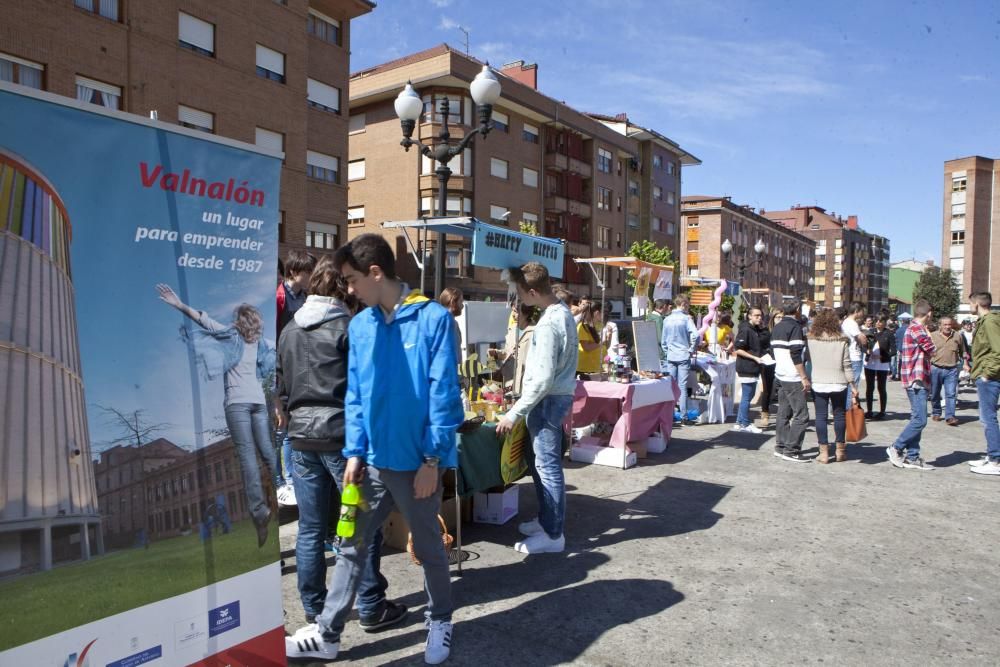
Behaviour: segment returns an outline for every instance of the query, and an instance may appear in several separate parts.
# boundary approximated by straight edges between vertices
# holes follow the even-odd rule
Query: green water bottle
[[[360,492],[357,484],[346,484],[341,495],[341,506],[340,515],[337,526],[337,535],[343,538],[350,538],[354,536],[356,525],[356,519],[360,497]]]

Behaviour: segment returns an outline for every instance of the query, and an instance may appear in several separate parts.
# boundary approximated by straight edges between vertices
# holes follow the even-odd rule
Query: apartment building
[[[995,295],[1000,294],[1000,264],[995,268],[991,259],[1000,249],[1000,238],[995,238],[992,231],[1000,222],[1000,161],[979,156],[972,156],[944,162],[942,257],[942,267],[951,269],[958,281],[963,298],[974,291],[986,290]],[[961,312],[968,312],[968,304],[962,303]]]
[[[892,263],[889,270],[889,302],[897,305],[898,312],[908,311],[912,307],[914,291],[922,273],[926,271],[936,271],[940,269],[931,261],[923,262],[912,259],[903,261]]]
[[[597,120],[537,91],[537,66],[518,61],[498,69],[503,94],[493,109],[493,129],[486,137],[478,136],[467,150],[449,163],[453,173],[448,185],[447,215],[467,215],[518,231],[523,226],[566,242],[563,282],[579,294],[594,294],[600,290],[589,268],[576,265],[574,258],[625,254],[633,241],[643,238],[642,201],[648,190],[642,173],[642,140],[622,133]],[[400,231],[383,229],[380,223],[437,215],[438,183],[433,160],[400,148],[401,128],[393,106],[395,97],[409,80],[423,98],[425,110],[413,137],[432,144],[441,127],[440,101],[446,97],[450,102],[448,123],[452,142],[457,142],[480,123],[468,87],[484,64],[444,44],[351,75],[350,88],[349,236],[370,232],[382,233],[396,249],[401,277],[416,286],[420,272]],[[447,237],[445,284],[462,287],[468,299],[505,298],[506,290],[498,271],[472,266],[469,242],[457,237]],[[651,162],[670,166],[675,198],[680,195],[678,174],[686,154],[668,139],[671,148],[649,148]],[[624,273],[616,268],[607,275],[607,296],[623,313],[628,294]],[[434,284],[432,257],[436,242],[432,234],[427,246],[416,249],[426,259],[426,289]],[[420,245],[416,233],[410,232],[412,245]]]
[[[743,289],[768,289],[772,295],[806,295],[809,278],[813,275],[814,245],[812,240],[763,216],[751,208],[733,203],[730,197],[694,195],[682,197],[681,216],[684,235],[681,269],[681,278],[722,278],[734,282],[740,282]],[[722,251],[722,245],[727,239],[733,247],[727,258]],[[759,240],[765,244],[765,251],[758,256],[753,248]],[[739,272],[740,264],[747,267],[741,283]]]
[[[797,206],[783,211],[762,211],[762,215],[813,240],[815,247],[814,298],[817,304],[835,308],[858,302],[864,304],[871,313],[888,306],[888,265],[891,247],[888,239],[868,233],[859,227],[857,216],[842,217],[819,206]]]
[[[281,223],[279,235],[284,250],[290,247],[332,249],[346,236],[347,183],[342,163],[347,155],[346,89],[349,74],[350,21],[373,10],[375,3],[368,0],[159,0],[150,3],[131,0],[34,0],[30,2],[5,2],[0,30],[0,79],[71,97],[83,102],[146,116],[155,111],[160,120],[285,152],[281,181]]]

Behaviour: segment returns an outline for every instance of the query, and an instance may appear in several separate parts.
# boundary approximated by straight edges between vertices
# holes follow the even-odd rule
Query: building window
[[[951,245],[963,245],[965,241],[965,231],[955,231],[951,233]]]
[[[651,229],[654,231],[662,231],[662,223],[661,218],[654,216],[651,219]]]
[[[690,228],[695,228],[699,227],[699,216],[689,216],[687,220],[687,226]]]
[[[958,203],[956,204],[952,204],[951,208],[952,218],[960,217],[964,217],[966,213],[966,203]]]
[[[508,225],[509,209],[505,207],[491,204],[490,209],[490,214],[491,222],[500,225]]]
[[[337,45],[341,45],[341,27],[340,22],[315,10],[310,7],[307,22],[307,32],[312,35],[324,41]]]
[[[495,110],[492,115],[493,129],[500,132],[509,133],[509,118],[507,114]]]
[[[210,133],[214,133],[214,114],[182,105],[178,105],[178,124],[188,128]]]
[[[43,65],[9,55],[0,53],[0,80],[22,85],[37,89],[42,89],[44,69]]]
[[[113,21],[118,21],[120,14],[119,0],[74,0],[75,6]]]
[[[528,225],[533,227],[535,231],[539,231],[538,228],[539,219],[538,215],[533,213],[527,212],[522,212],[522,221]]]
[[[260,147],[277,152],[284,152],[284,134],[268,130],[260,127],[255,127],[255,144]]]
[[[323,250],[334,250],[337,248],[338,232],[337,226],[328,224],[306,221],[306,229],[305,246]]]
[[[331,183],[339,183],[339,161],[337,157],[327,155],[322,153],[311,151],[307,151],[307,177]]]
[[[658,155],[653,155],[652,162],[653,168],[657,169],[661,169],[663,164],[662,156]]]
[[[460,203],[463,211],[466,215],[471,215],[472,206],[471,199],[467,197],[461,198],[457,196],[449,196],[447,200],[447,214],[452,215],[458,215]],[[433,197],[422,197],[421,202],[420,217],[427,217],[435,215],[437,206],[437,196]]]
[[[628,184],[628,189],[629,195],[634,196],[639,196],[639,185],[637,181],[629,179]]]
[[[499,178],[506,179],[508,178],[508,161],[493,157],[491,159],[491,175]]]
[[[183,48],[208,56],[214,56],[214,40],[215,26],[211,23],[179,11],[178,32],[179,45]]]
[[[448,123],[454,125],[458,125],[462,123],[462,97],[438,93],[433,95],[424,95],[422,99],[424,103],[424,122],[428,122],[441,123],[443,120],[440,111],[441,103],[444,99],[448,99],[449,103],[448,116]]]
[[[285,55],[277,51],[268,48],[260,44],[256,44],[256,74],[261,77],[282,83],[285,83]]]
[[[598,186],[597,191],[597,208],[601,210],[611,211],[612,192],[610,189]]]
[[[348,207],[348,225],[354,227],[363,226],[365,222],[365,210],[364,206]]]
[[[106,108],[120,110],[122,89],[119,87],[107,84],[80,76],[76,76],[76,97],[77,101],[92,103]]]
[[[598,170],[605,173],[611,173],[612,167],[613,157],[610,151],[608,151],[602,148],[598,148]]]
[[[523,126],[522,139],[527,142],[537,144],[539,143],[539,132],[538,128],[532,125],[525,123]]]
[[[605,249],[610,248],[610,242],[611,228],[603,226],[598,226],[598,232],[596,244],[598,248]]]
[[[313,79],[309,78],[307,82],[307,97],[309,106],[317,109],[334,113],[340,113],[341,95],[341,91],[337,88]]]
[[[668,190],[667,195],[667,204],[672,205],[674,205],[676,201],[675,194],[674,192]]]
[[[634,214],[629,214],[627,217],[628,225],[633,228],[639,228],[640,225],[639,216]]]
[[[967,190],[967,179],[965,176],[960,178],[954,178],[952,184],[952,192],[963,192]]]
[[[666,233],[669,235],[674,235],[676,232],[676,226],[674,221],[668,221],[666,229]]]
[[[675,172],[676,166],[675,168],[675,163],[669,160],[666,164],[667,174],[672,176]]]
[[[349,161],[348,170],[348,181],[361,180],[366,178],[366,167],[365,158]]]
[[[662,200],[662,189],[659,185],[654,185],[652,191],[652,195],[654,200]]]
[[[534,188],[538,188],[538,171],[525,167],[523,170],[523,174],[522,179],[523,185]]]
[[[366,113],[357,113],[359,114],[354,114],[349,117],[349,134],[356,134],[365,132],[366,128]]]

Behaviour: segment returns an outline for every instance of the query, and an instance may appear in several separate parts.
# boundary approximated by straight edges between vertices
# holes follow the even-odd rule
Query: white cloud
[[[444,8],[450,6],[454,0],[431,0],[432,4],[436,7],[440,8]]]
[[[444,30],[449,30],[458,28],[460,25],[458,22],[446,16],[442,16],[441,21],[439,25],[439,29]]]
[[[980,74],[966,74],[959,77],[960,81],[967,83],[982,82],[988,81],[990,77]]]

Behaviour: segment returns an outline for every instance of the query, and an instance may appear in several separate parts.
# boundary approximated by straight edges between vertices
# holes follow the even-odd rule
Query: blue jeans
[[[987,446],[987,454],[991,461],[1000,461],[1000,426],[998,426],[997,409],[998,401],[1000,401],[1000,380],[991,380],[981,377],[976,380],[976,385],[979,403],[979,418],[984,428]]]
[[[849,389],[845,389],[839,392],[829,393],[814,392],[815,424],[818,445],[829,445],[828,418],[829,411],[832,407],[834,419],[835,444],[846,444],[846,421],[845,417],[846,411],[844,398]]]
[[[750,412],[750,405],[754,394],[756,390],[757,381],[751,382],[743,382],[741,398],[736,420],[736,423],[741,426],[747,426],[751,425]]]
[[[958,380],[960,369],[960,365],[950,368],[931,365],[931,399],[932,415],[940,417],[942,413],[941,406],[941,392],[943,387],[944,391],[945,403],[944,415],[946,419],[955,417],[956,400]]]
[[[861,381],[864,371],[864,360],[851,360],[851,364],[855,379],[855,381],[860,391]],[[852,393],[853,389],[852,385],[848,384],[845,405],[845,409],[850,407],[852,400]],[[859,395],[859,403],[861,398]]]
[[[910,420],[893,445],[898,450],[905,450],[905,459],[918,459],[920,454],[920,441],[922,432],[927,422],[927,400],[928,392],[926,387],[920,386],[911,386],[906,389],[911,408]]]
[[[291,443],[287,435],[287,431],[280,429],[275,432],[276,445],[280,452],[280,460],[282,480],[285,485],[293,485],[292,458],[292,452]]]
[[[263,404],[239,403],[225,406],[225,418],[240,466],[248,509],[255,522],[260,523],[269,519],[270,513],[267,500],[264,495],[261,472],[257,457],[258,453],[274,483],[280,485],[281,476],[277,466],[276,453],[273,445],[269,409]]]
[[[331,498],[335,488],[339,496],[342,489],[346,460],[339,452],[292,451],[290,462],[299,514],[296,554],[297,583],[303,607],[307,615],[316,617],[322,612],[327,595],[326,577],[327,571],[324,544],[329,528]],[[360,580],[357,606],[361,617],[375,616],[385,598],[388,584],[380,570],[381,547],[383,540],[381,524],[375,532],[367,548],[367,557]]]
[[[667,371],[671,377],[677,381],[680,391],[680,395],[678,398],[678,408],[682,419],[687,419],[687,388],[691,365],[690,358],[683,361],[666,361],[666,367]]]
[[[566,500],[565,481],[562,464],[563,423],[572,406],[573,395],[549,395],[536,404],[527,415],[526,425],[532,439],[534,460],[531,470],[539,508],[539,523],[548,536],[555,539],[563,535]]]

